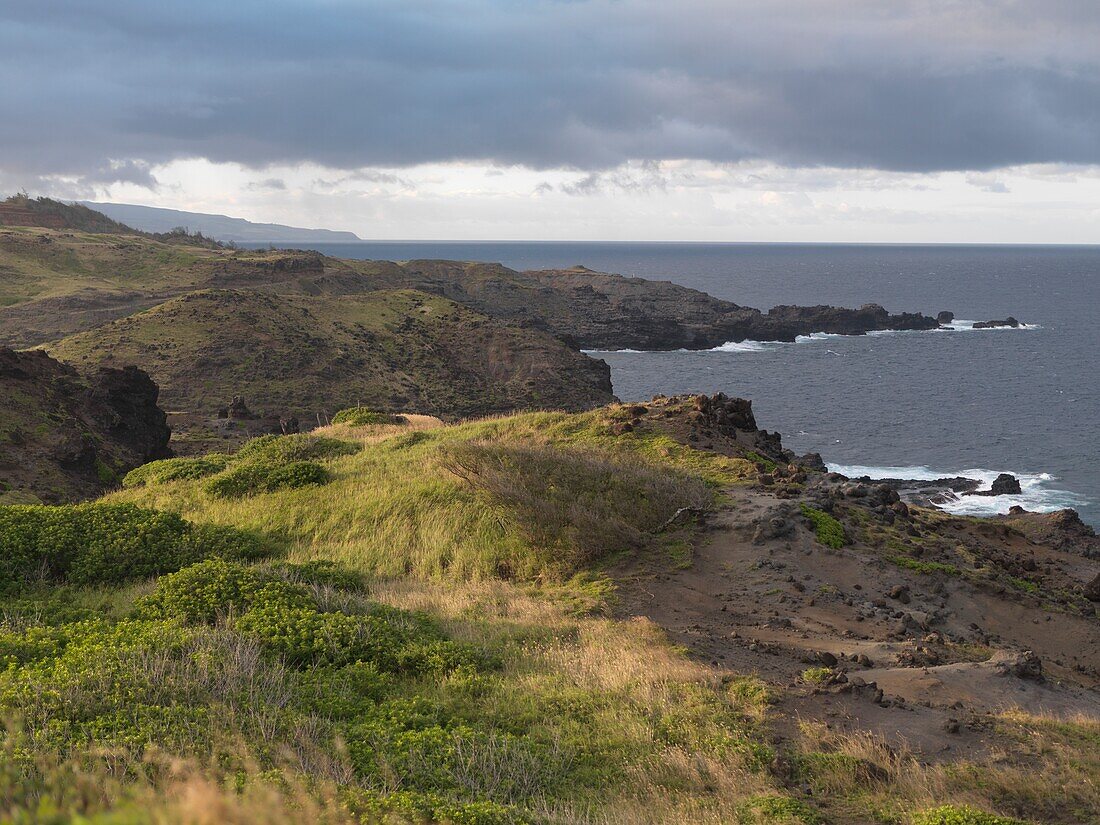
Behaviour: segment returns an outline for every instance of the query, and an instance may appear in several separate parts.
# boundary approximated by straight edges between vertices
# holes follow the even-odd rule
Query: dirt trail
[[[623,615],[647,617],[667,630],[673,639],[718,667],[739,673],[753,673],[780,687],[779,737],[793,735],[798,718],[827,722],[834,729],[870,731],[929,760],[949,751],[953,757],[990,747],[989,715],[1012,708],[1057,716],[1100,716],[1097,666],[1100,662],[1100,621],[1044,604],[1039,599],[939,571],[920,573],[889,562],[881,549],[858,542],[836,550],[822,545],[801,518],[772,538],[760,526],[791,512],[792,505],[765,487],[729,490],[729,503],[708,516],[689,567],[674,571],[655,561],[626,563],[613,573],[620,582],[620,609]],[[1038,567],[1067,587],[1086,578],[1096,563],[1074,554],[1035,545],[1019,533],[970,519],[950,524],[952,541],[993,546],[1010,562]],[[809,668],[831,668],[823,684],[808,684],[801,674]]]

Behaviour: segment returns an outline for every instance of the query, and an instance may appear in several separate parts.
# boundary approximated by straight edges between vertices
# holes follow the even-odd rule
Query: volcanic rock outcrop
[[[165,414],[157,405],[159,389],[146,373],[134,367],[98,369],[82,377],[76,370],[53,359],[41,351],[18,352],[0,348],[0,397],[6,399],[0,413],[0,502],[34,501],[61,502],[94,496],[115,485],[122,474],[143,463],[171,455],[168,446],[170,434]]]

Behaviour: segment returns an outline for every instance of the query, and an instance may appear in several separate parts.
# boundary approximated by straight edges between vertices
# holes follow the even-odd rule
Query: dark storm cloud
[[[144,0],[0,0],[0,168],[26,175],[66,174],[135,180],[147,164],[191,156],[253,165],[308,161],[344,168],[456,160],[600,170],[630,159],[698,158],[724,162],[758,157],[787,165],[821,165],[914,171],[981,170],[1028,162],[1100,163],[1100,6],[1083,0],[849,0],[792,2],[711,0],[207,0],[149,3]]]

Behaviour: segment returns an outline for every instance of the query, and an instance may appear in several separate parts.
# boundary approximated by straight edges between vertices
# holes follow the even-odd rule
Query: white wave
[[[587,355],[624,354],[698,353],[715,352],[731,353],[764,352],[788,345],[792,342],[744,340],[739,342],[731,341],[709,349],[695,350],[683,348],[676,350],[656,350],[616,349],[604,350],[594,349],[581,351]],[[974,328],[976,321],[956,319],[949,325],[931,330],[873,330],[865,333],[865,337],[876,337],[914,334],[933,333],[1037,330],[1043,328],[1037,324],[1022,324],[1018,327]],[[835,333],[816,332],[808,335],[796,336],[794,343],[802,344],[842,338],[857,339],[864,336]]]
[[[1020,506],[1029,511],[1050,512],[1072,507],[1077,508],[1089,503],[1086,499],[1070,491],[1049,485],[1057,479],[1052,474],[976,468],[957,470],[940,470],[922,466],[879,466],[828,464],[829,470],[853,478],[866,476],[872,479],[902,479],[918,481],[931,481],[943,478],[966,477],[980,482],[979,490],[987,490],[1001,472],[1012,473],[1021,483],[1021,493],[1017,495],[987,496],[973,496],[959,495],[938,505],[941,509],[959,515],[988,516],[1007,513],[1012,506]]]
[[[836,339],[847,337],[854,337],[835,333],[816,332],[808,335],[800,335],[795,337],[795,343],[807,343],[812,341]]]
[[[764,342],[749,340],[738,342],[731,341],[705,351],[710,352],[757,352],[766,351],[775,347],[777,342]]]
[[[977,322],[973,320],[955,319],[949,324],[943,326],[938,329],[928,330],[932,332],[986,332],[1032,330],[1041,329],[1040,325],[1023,323],[1016,327],[1002,326],[998,327],[976,328],[975,325]]]

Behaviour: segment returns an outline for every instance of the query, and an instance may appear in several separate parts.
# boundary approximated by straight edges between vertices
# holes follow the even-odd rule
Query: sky
[[[266,222],[350,230],[367,239],[426,239],[1100,243],[1100,4],[1092,0],[348,0],[110,0],[0,0],[0,190],[219,213]]]

